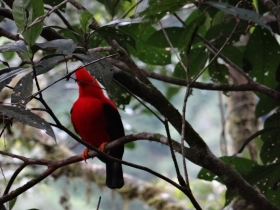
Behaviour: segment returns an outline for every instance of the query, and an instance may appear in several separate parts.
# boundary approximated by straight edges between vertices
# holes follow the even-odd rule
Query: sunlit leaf
[[[14,20],[18,29],[25,39],[30,46],[34,44],[38,37],[41,33],[43,28],[43,23],[42,21],[32,26],[31,28],[27,29],[27,28],[36,18],[41,16],[44,15],[44,4],[43,0],[16,0],[13,2],[13,6],[12,11]]]

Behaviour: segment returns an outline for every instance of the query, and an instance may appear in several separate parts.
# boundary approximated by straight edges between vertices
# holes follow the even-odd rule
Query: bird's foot
[[[82,153],[82,159],[87,163],[86,159],[88,158],[88,154],[89,150],[88,148],[85,148]]]
[[[105,152],[105,147],[108,143],[107,142],[103,142],[99,147],[99,151],[100,150],[103,152]]]

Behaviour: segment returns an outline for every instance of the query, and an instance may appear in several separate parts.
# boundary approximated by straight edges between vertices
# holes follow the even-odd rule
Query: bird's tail
[[[124,183],[123,175],[122,164],[118,162],[110,161],[106,161],[106,184],[109,188],[113,189],[117,188],[119,189],[123,187]]]

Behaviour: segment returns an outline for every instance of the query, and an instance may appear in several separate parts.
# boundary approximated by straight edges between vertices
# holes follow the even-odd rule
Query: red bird
[[[103,151],[106,144],[119,138],[125,136],[122,122],[117,108],[114,103],[105,96],[100,86],[95,78],[91,76],[85,68],[82,68],[75,72],[76,78],[79,88],[79,96],[77,100],[73,105],[71,112],[71,117],[72,123],[76,131],[84,141]],[[106,164],[106,184],[110,189],[123,188],[124,183],[122,167],[121,163],[109,160],[103,157],[97,157]],[[124,146],[122,145],[110,150],[108,154],[121,160],[124,152]],[[89,148],[85,148],[82,154],[83,159],[87,160]]]

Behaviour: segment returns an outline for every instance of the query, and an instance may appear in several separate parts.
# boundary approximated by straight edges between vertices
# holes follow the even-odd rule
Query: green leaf
[[[273,129],[261,135],[261,139],[264,143],[261,150],[260,155],[261,158],[264,164],[267,164],[272,163],[275,161],[279,161],[280,141],[280,128],[279,129]],[[264,124],[264,128],[267,128],[280,126],[280,111],[277,112],[267,118]]]
[[[228,38],[236,24],[236,20],[233,18],[228,20],[223,19],[220,24],[217,24],[210,27],[207,31],[205,37],[205,39],[209,40],[213,40],[213,43],[217,49],[218,49],[223,46],[223,45],[226,41],[229,45],[233,44],[239,41],[241,33],[233,33],[229,41]],[[245,31],[246,28],[248,24],[247,22],[242,20],[243,21],[240,21],[237,27],[236,31]]]
[[[9,201],[9,210],[12,210],[17,200],[17,197],[15,197],[15,198]]]
[[[83,36],[81,36],[82,32],[79,26],[78,25],[74,26],[71,27],[75,30],[74,31],[70,30],[71,29],[60,27],[61,26],[56,26],[52,25],[54,26],[48,26],[43,28],[49,28],[54,29],[52,28],[59,29],[61,30],[58,30],[58,33],[64,37],[68,39],[74,40],[72,41],[76,43],[84,44],[84,43],[83,39],[84,40]]]
[[[42,31],[43,27],[43,22],[38,23],[34,25],[30,28],[26,30],[27,27],[38,17],[44,15],[44,4],[43,0],[15,0],[13,4],[13,6],[12,11],[14,20],[18,29],[23,36],[27,42],[29,46],[33,45]]]
[[[280,181],[280,167],[279,163],[278,163],[266,166],[258,166],[254,167],[248,175],[246,175],[245,179],[252,185],[256,188],[271,202],[275,205],[279,207],[280,207],[280,200],[279,202],[280,191],[279,187]]]
[[[113,76],[113,67],[111,63],[110,63],[105,59],[104,59],[97,62],[91,64],[87,66],[86,67],[89,72],[107,89],[108,89],[111,83]],[[73,56],[74,56],[81,60],[85,64],[87,64],[99,59],[103,57],[99,54],[94,52],[88,52],[88,55],[80,54],[73,54]]]
[[[115,10],[117,5],[115,4],[119,3],[119,0],[98,0],[99,2],[103,4],[108,12],[111,16],[112,18],[115,14]]]
[[[259,165],[255,162],[251,160],[245,158],[235,157],[234,158],[230,156],[226,156],[219,158],[233,168],[238,172],[248,181],[245,177],[249,177],[248,176],[251,172],[253,168],[259,167]],[[202,179],[207,181],[211,181],[215,180],[221,183],[223,183],[222,180],[210,171],[204,168],[202,168],[198,174],[197,178]],[[226,201],[225,205],[226,205],[232,201],[232,199],[237,195],[234,193],[226,191]]]
[[[127,13],[128,9],[129,10],[136,5],[137,5],[136,2],[137,4],[136,0],[98,0],[98,2],[99,2],[105,6],[106,10],[110,15],[112,18],[109,19],[115,19],[114,16],[118,16],[118,17],[122,16]],[[134,9],[130,11],[130,13],[126,16],[133,15],[135,8]]]
[[[110,86],[109,93],[110,99],[115,103],[117,107],[124,110],[126,105],[128,105],[131,99],[131,95],[122,88],[117,84],[114,82],[112,82]]]
[[[18,52],[27,54],[28,52],[25,44],[24,41],[20,40],[18,41],[16,41],[11,43],[5,44],[0,46],[0,52]]]
[[[223,48],[222,53],[222,54],[228,58],[234,63],[241,68],[243,67],[243,61],[244,47],[238,47],[230,45],[227,45]]]
[[[92,14],[87,11],[80,11],[78,12],[79,16],[80,26],[84,34],[87,34],[89,29],[89,25],[90,25],[93,19],[93,18]]]
[[[22,107],[17,107],[4,105],[0,105],[0,112],[1,112],[9,117],[11,117],[20,122],[23,124],[28,125],[32,127],[37,128],[43,130],[51,137],[56,141],[56,138],[54,133],[51,127],[48,122],[47,122],[43,119],[29,110]]]
[[[280,106],[280,104],[278,100],[274,100],[274,99],[266,95],[261,94],[257,93],[256,93],[259,98],[259,100],[256,107],[255,114],[257,118],[258,118],[267,114],[274,109]],[[276,89],[276,91],[280,92],[280,84]]]
[[[249,21],[253,21],[253,22],[258,24],[258,25],[263,27],[270,31],[272,33],[273,33],[271,29],[268,25],[266,25],[264,18],[260,15],[254,11],[236,7],[234,6],[232,6],[226,3],[220,2],[204,2],[223,11],[226,13],[233,15],[236,17],[238,17],[241,19]]]
[[[175,67],[174,69],[173,76],[176,77],[183,79],[187,78],[186,77],[186,72],[184,68],[182,66],[180,62],[178,62]]]
[[[205,48],[203,47],[199,47],[201,48],[195,48],[190,51],[189,58],[189,75],[191,78],[192,79],[204,68],[207,61],[209,57],[208,53],[207,53]]]
[[[279,62],[278,56],[280,52],[280,47],[275,37],[271,35],[265,30],[260,27],[256,27],[254,31],[249,40],[244,53],[244,60],[250,64],[251,71],[249,71],[249,75],[253,78],[258,82],[262,84],[278,91],[280,90],[280,87],[276,77],[280,60]],[[260,100],[259,101],[256,108],[256,116],[259,117],[265,115],[280,104],[279,102],[261,94],[257,94]],[[256,53],[256,49],[258,49],[258,53]]]
[[[185,0],[175,0],[177,1],[171,0],[166,0],[162,1],[154,0],[149,0],[149,5],[144,11],[140,13],[140,16],[142,16],[146,19],[154,23],[158,21],[163,17],[168,14],[171,14],[175,12],[187,4],[188,4],[195,1]]]
[[[224,84],[228,83],[227,75],[229,74],[228,69],[225,65],[221,64],[218,63],[217,59],[215,59],[208,67],[208,71],[212,81],[216,83]],[[212,56],[209,58],[212,59]]]
[[[180,55],[183,62],[188,69],[188,74],[189,72],[190,79],[192,79],[196,76],[197,76],[199,72],[203,69],[209,57],[207,52],[206,52],[204,47],[199,47],[201,48],[197,48],[191,49],[191,50],[188,57],[186,56],[184,52]],[[180,62],[178,62],[174,70],[174,72],[173,76],[181,78],[186,78],[186,73]],[[188,60],[189,64],[190,65],[186,65]]]
[[[180,91],[181,87],[175,86],[169,86],[167,90],[165,95],[168,100],[171,100],[172,98],[173,97]]]
[[[149,45],[160,48],[165,48],[170,47],[170,46],[163,32],[163,30],[159,30],[152,34],[148,39],[146,43]],[[178,48],[179,45],[178,44],[179,42],[178,35],[182,34],[186,29],[179,27],[171,27],[169,28],[165,28],[165,31],[168,37],[174,48]]]
[[[279,63],[279,59],[280,47],[275,37],[268,33],[262,28],[257,26],[250,37],[244,53],[244,57],[252,64],[253,71],[249,71],[249,75],[253,78],[258,82],[274,89],[278,83],[275,78],[276,73]],[[256,49],[258,50],[256,54]]]
[[[135,146],[135,142],[129,142],[125,144],[125,148],[130,149],[134,149],[136,145]]]
[[[58,63],[65,60],[65,56],[53,54],[52,55],[43,57],[36,65],[35,67],[37,76],[38,75],[43,74],[49,71],[55,67]]]
[[[134,56],[139,58],[142,61],[148,64],[157,65],[167,65],[171,63],[171,54],[169,50],[153,47],[148,45],[144,43],[138,43],[137,46],[137,50],[136,50],[132,48],[128,47],[129,52]]]
[[[154,47],[146,43],[146,41],[156,30],[152,27],[150,25],[144,24],[130,24],[132,25],[128,25],[120,27],[122,31],[123,31],[135,38],[136,44],[136,48],[137,49],[130,47],[130,45],[126,45],[128,52],[142,61],[149,64],[156,65],[166,65],[171,63],[171,54],[169,49],[165,49]]]
[[[76,48],[76,44],[72,41],[74,40],[68,39],[60,39],[56,40],[53,40],[51,41],[38,44],[36,44],[40,49],[49,50],[56,50],[55,53],[58,54],[70,55]]]
[[[135,42],[134,38],[125,32],[126,31],[119,30],[115,28],[108,26],[104,26],[95,31],[101,35],[101,36],[109,38],[114,39],[119,42],[125,44],[123,43],[128,44],[133,47],[135,48]]]
[[[0,90],[1,90],[6,86],[4,85],[9,84],[12,79],[13,78],[19,74],[24,72],[28,70],[28,68],[23,68],[16,67],[12,68],[2,69],[0,72]]]
[[[186,30],[183,31],[185,32],[181,34],[177,37],[179,37],[179,41],[178,45],[180,50],[185,52],[187,57],[190,51],[191,47],[191,46],[194,40],[195,35],[201,23],[203,23],[205,20],[205,16],[203,15],[201,15],[196,18],[187,26]]]
[[[202,168],[199,173],[198,172],[197,178],[208,181],[213,181],[216,176],[216,175],[207,169],[203,168]]]
[[[33,74],[34,73],[30,72],[20,79],[16,86],[15,86],[13,90],[14,92],[11,96],[11,103],[14,104],[18,103],[17,104],[16,106],[24,106],[29,102],[30,98],[26,99],[32,94],[33,84]]]
[[[101,43],[103,40],[103,38],[99,35],[101,34],[95,33],[93,34],[89,37],[88,43],[90,48],[94,48],[99,47]]]
[[[234,158],[231,156],[224,156],[220,158],[221,160],[229,165],[241,174],[244,175],[249,174],[253,167],[257,166],[256,162],[253,161],[245,158],[235,157]],[[204,168],[198,173],[198,174],[197,178],[209,181],[211,181],[215,180],[220,182],[223,183],[221,179],[219,178],[214,174],[208,170]]]

